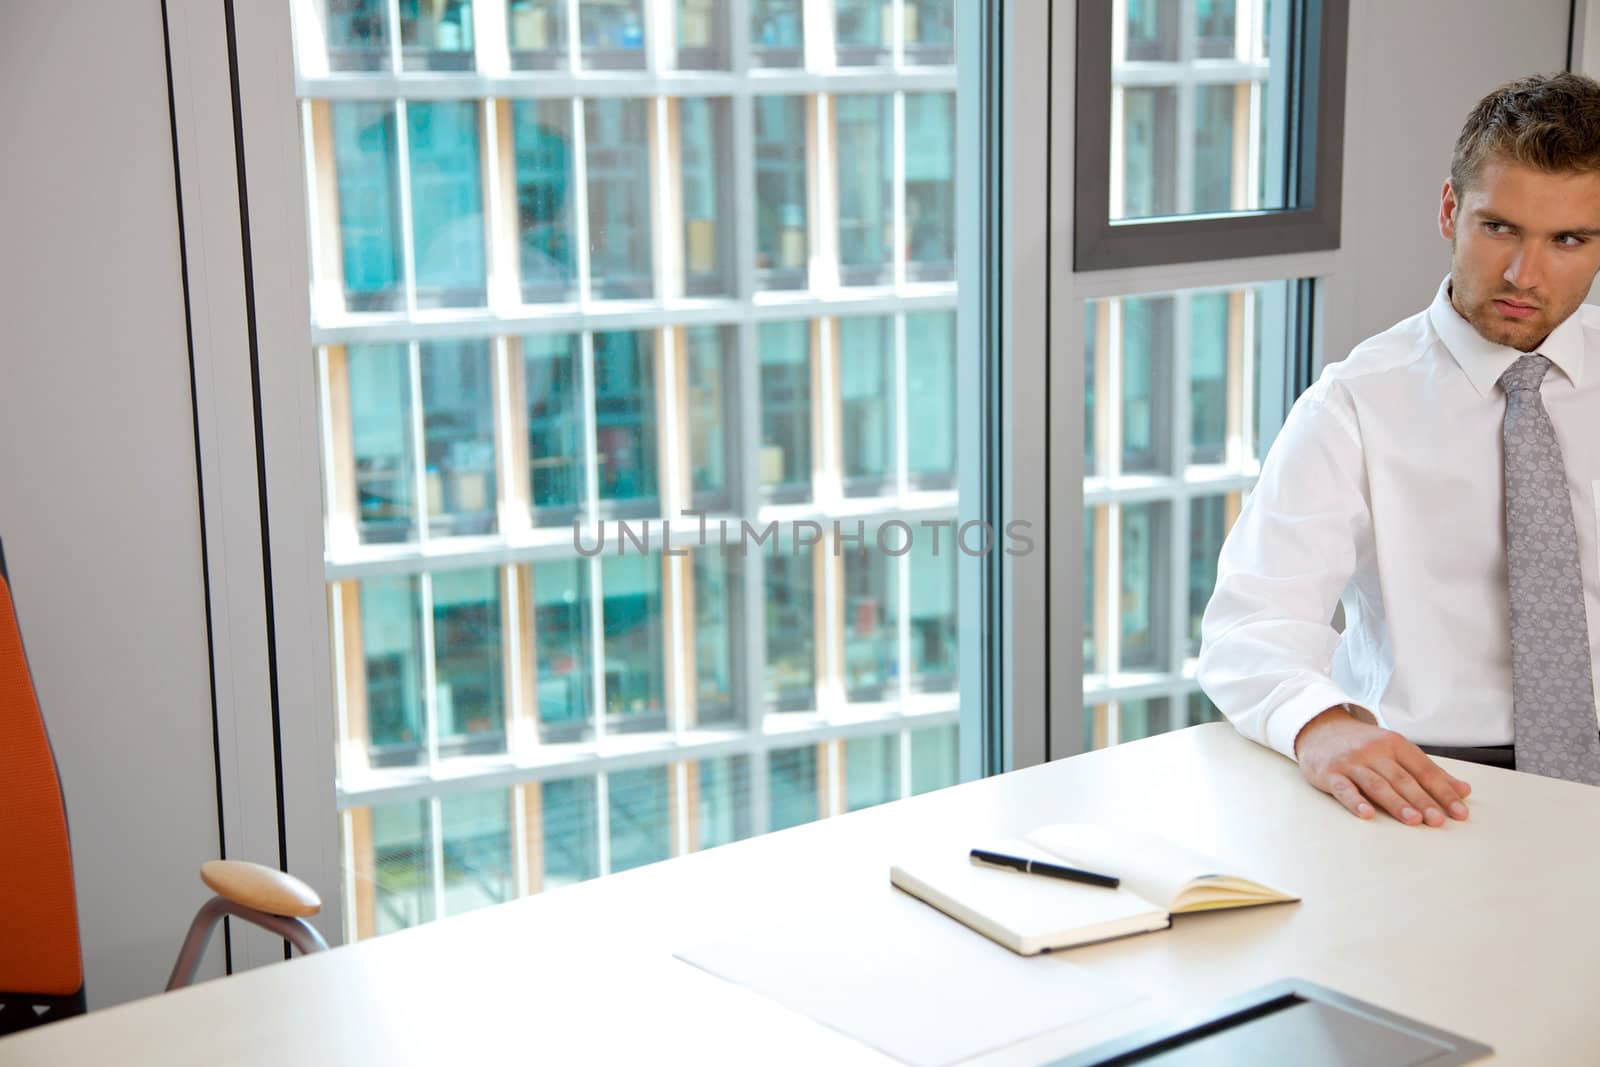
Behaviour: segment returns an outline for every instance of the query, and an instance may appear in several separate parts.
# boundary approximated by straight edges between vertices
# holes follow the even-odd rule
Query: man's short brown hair
[[[1564,72],[1552,75],[1535,75],[1504,84],[1483,98],[1469,114],[1455,145],[1450,174],[1457,198],[1477,176],[1484,164],[1493,158],[1549,172],[1600,172],[1600,82],[1583,75]]]

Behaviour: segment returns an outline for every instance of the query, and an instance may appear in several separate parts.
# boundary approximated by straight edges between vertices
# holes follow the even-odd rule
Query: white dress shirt
[[[1293,758],[1293,742],[1303,726],[1323,710],[1346,703],[1366,708],[1385,726],[1420,744],[1483,746],[1513,743],[1511,653],[1503,504],[1502,423],[1505,401],[1497,380],[1521,353],[1483,338],[1450,304],[1447,276],[1430,307],[1359,345],[1344,361],[1332,364],[1294,406],[1221,553],[1216,587],[1205,614],[1197,679],[1241,734]],[[1575,521],[1593,663],[1600,654],[1600,308],[1584,305],[1552,332],[1538,351],[1553,362],[1541,391],[1562,451]],[[1331,624],[1339,601],[1346,617],[1342,635]]]

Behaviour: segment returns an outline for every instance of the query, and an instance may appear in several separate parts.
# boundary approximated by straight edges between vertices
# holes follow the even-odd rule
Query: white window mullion
[[[610,822],[609,789],[608,772],[600,771],[595,774],[594,778],[596,793],[596,808],[597,858],[598,872],[601,876],[611,873]]]
[[[566,32],[568,48],[568,72],[575,74],[582,69],[581,56],[581,33],[580,29],[581,5],[580,0],[566,0]],[[575,151],[581,152],[581,145],[575,141]],[[581,101],[575,100],[574,103],[580,107],[579,116],[581,120]],[[582,189],[581,181],[577,186],[580,196]]]
[[[893,242],[892,257],[894,282],[897,288],[906,284],[908,251],[907,242],[906,193],[907,168],[906,155],[906,104],[904,92],[894,92],[892,96],[892,224]],[[896,29],[896,40],[900,33]],[[895,0],[898,9],[899,0]]]
[[[430,880],[432,888],[434,905],[434,919],[443,919],[446,915],[446,901],[444,879],[444,838],[442,824],[442,802],[437,795],[429,800],[429,829],[431,844]]]
[[[592,654],[590,667],[592,692],[590,706],[593,722],[593,737],[597,747],[602,747],[606,737],[605,642],[603,610],[604,600],[600,556],[583,561],[589,569],[590,609],[589,625]]]
[[[669,787],[672,791],[674,799],[669,805],[676,815],[673,837],[676,845],[670,853],[675,856],[687,854],[692,851],[690,844],[690,835],[691,825],[689,807],[688,772],[688,761],[678,760],[668,764]]]
[[[896,314],[893,319],[894,362],[893,367],[893,407],[895,450],[895,482],[897,494],[902,500],[909,491],[909,407],[907,331],[905,314]]]
[[[412,435],[413,491],[415,495],[416,523],[416,540],[419,546],[426,546],[429,541],[432,514],[426,465],[426,447],[424,409],[422,386],[420,343],[413,340],[408,346],[408,368],[412,399],[410,415]]]
[[[436,659],[436,638],[434,630],[434,606],[431,573],[424,572],[418,579],[422,614],[421,629],[423,640],[424,694],[423,708],[426,745],[426,765],[430,775],[438,773],[439,751],[438,681]]]

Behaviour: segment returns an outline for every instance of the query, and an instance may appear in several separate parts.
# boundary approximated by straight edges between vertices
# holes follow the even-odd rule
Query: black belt
[[[1475,747],[1463,747],[1419,745],[1423,752],[1431,756],[1438,756],[1457,759],[1479,764],[1516,770],[1514,745]]]

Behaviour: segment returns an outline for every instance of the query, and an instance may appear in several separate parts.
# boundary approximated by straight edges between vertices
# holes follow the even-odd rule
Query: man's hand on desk
[[[1406,825],[1444,826],[1446,813],[1461,821],[1469,816],[1465,802],[1471,785],[1448,774],[1412,743],[1395,732],[1359,720],[1337,706],[1324,711],[1305,725],[1295,741],[1295,750],[1303,777],[1363,819],[1372,818],[1378,806]]]

